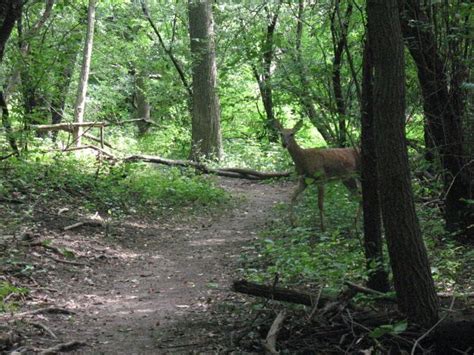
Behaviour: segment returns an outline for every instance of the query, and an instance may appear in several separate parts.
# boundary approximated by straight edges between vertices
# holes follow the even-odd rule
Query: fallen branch
[[[286,311],[281,311],[277,316],[272,324],[272,325],[268,333],[265,341],[263,344],[264,348],[266,349],[266,353],[271,354],[279,354],[279,353],[276,349],[276,342],[278,335],[279,332],[281,328],[286,315]]]
[[[112,149],[113,148],[111,144],[107,142],[102,142],[100,138],[94,136],[86,133],[83,133],[82,136],[83,137],[87,139],[91,140],[95,142],[100,143],[107,147]]]
[[[13,152],[5,156],[1,156],[0,158],[0,162],[1,161],[5,160],[15,155],[17,155],[17,153],[15,152]]]
[[[54,261],[61,263],[77,266],[88,266],[88,264],[79,262],[71,261],[63,259],[60,259],[52,256],[46,255],[44,256]]]
[[[38,242],[30,243],[29,246],[32,247],[36,247],[36,246],[44,248],[53,252],[57,254],[62,256],[64,255],[62,251],[56,247],[43,243],[45,242],[39,241]]]
[[[41,355],[45,355],[58,354],[56,353],[71,351],[87,345],[86,343],[78,341],[73,341],[66,343],[62,343],[41,351],[38,353]]]
[[[72,311],[64,308],[54,307],[47,307],[45,308],[41,308],[29,311],[27,311],[15,314],[16,317],[21,317],[29,315],[48,314],[58,314],[73,315],[76,313]]]
[[[175,160],[163,158],[158,156],[140,155],[132,155],[132,156],[125,158],[124,161],[132,162],[135,161],[141,161],[150,163],[161,164],[169,166],[174,166],[191,167],[204,173],[235,178],[243,178],[253,180],[260,180],[285,177],[291,176],[289,172],[261,172],[249,169],[239,168],[211,168],[201,163],[188,160]]]
[[[26,321],[25,322],[25,323],[34,327],[42,330],[51,336],[52,338],[57,339],[57,337],[54,332],[52,332],[50,328],[49,328],[43,324],[38,322]]]
[[[347,281],[343,283],[346,285],[350,288],[359,293],[362,293],[370,295],[376,296],[377,299],[381,299],[393,302],[396,302],[396,297],[373,289],[368,288],[364,286],[360,285]]]
[[[86,220],[75,223],[67,226],[62,229],[65,231],[66,231],[77,228],[83,226],[104,226],[105,224],[104,222],[98,219],[94,219],[92,220]]]
[[[237,281],[233,281],[232,290],[236,292],[257,296],[275,300],[311,306],[315,303],[315,299],[312,294],[304,292],[291,290],[279,287],[277,287],[262,285],[244,280]],[[320,295],[319,302],[320,306],[324,306],[327,302],[334,301],[332,297]]]

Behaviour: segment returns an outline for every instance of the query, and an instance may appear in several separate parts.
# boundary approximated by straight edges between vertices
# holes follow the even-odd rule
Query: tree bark
[[[192,109],[192,140],[191,157],[197,161],[202,157],[214,159],[220,159],[222,155],[222,140],[220,128],[220,106],[219,99],[217,95],[217,74],[215,52],[214,25],[212,13],[212,0],[189,0],[188,4],[189,20],[189,28],[193,66],[192,67],[193,84]]]
[[[347,44],[347,32],[352,11],[352,5],[350,2],[347,7],[344,20],[341,26],[339,38],[337,38],[336,27],[336,16],[338,16],[339,8],[339,0],[336,0],[335,7],[333,14],[331,17],[331,30],[334,49],[334,53],[332,75],[333,91],[336,104],[336,109],[338,116],[338,145],[344,148],[347,144],[346,129],[347,131],[345,117],[347,113],[345,100],[342,92],[341,73],[342,61],[344,50]]]
[[[78,52],[78,47],[74,44],[68,51],[66,59],[60,73],[59,78],[56,84],[55,94],[51,102],[51,123],[56,124],[61,123],[63,118],[67,95],[71,82],[72,77],[77,60]]]
[[[303,107],[311,122],[321,135],[328,145],[333,146],[337,144],[337,138],[332,135],[330,131],[318,115],[314,106],[311,96],[310,83],[308,77],[308,71],[303,59],[301,47],[301,42],[303,33],[304,15],[304,0],[299,0],[298,5],[297,23],[296,32],[296,57],[295,59],[297,70],[301,85],[301,95],[298,95],[302,106]]]
[[[438,304],[425,247],[421,236],[421,232],[415,211],[411,187],[406,142],[404,133],[405,115],[405,89],[404,56],[397,0],[368,0],[367,5],[369,36],[370,44],[373,50],[374,62],[374,115],[375,121],[378,171],[380,184],[382,214],[399,308],[408,317],[409,321],[429,328],[438,320]]]
[[[464,149],[464,137],[462,125],[465,103],[465,91],[461,87],[462,83],[467,80],[467,72],[462,66],[458,66],[453,63],[454,71],[449,75],[447,71],[449,61],[455,62],[457,58],[442,58],[427,15],[421,9],[420,2],[413,0],[407,0],[401,12],[402,29],[409,51],[415,62],[423,98],[423,106],[425,117],[425,140],[428,151],[427,157],[432,160],[434,155],[440,158],[444,176],[445,208],[444,212],[447,230],[452,231],[461,230],[472,238],[474,234],[474,208],[468,201],[474,199],[474,168],[468,162]]]
[[[273,15],[269,14],[269,22],[266,29],[265,38],[263,41],[262,48],[261,73],[255,66],[253,69],[255,78],[256,78],[266,115],[266,129],[268,133],[268,138],[270,142],[278,142],[278,132],[274,126],[275,117],[274,112],[272,80],[272,64],[274,53],[274,34],[278,19],[279,11],[282,2],[279,2]],[[269,11],[267,7],[265,8]]]
[[[361,125],[361,161],[362,165],[361,174],[361,179],[363,203],[364,246],[368,276],[367,287],[383,292],[387,292],[390,288],[387,274],[384,267],[382,230],[382,226],[378,184],[377,165],[377,159],[375,141],[374,116],[373,107],[373,94],[372,57],[368,39],[366,39],[363,55],[362,90]]]
[[[0,62],[2,61],[5,49],[6,44],[15,25],[15,23],[21,16],[23,2],[16,0],[10,0],[6,1],[2,1],[0,4]]]
[[[145,80],[146,77],[144,73],[138,70],[135,77],[135,96],[137,108],[136,117],[143,118],[144,121],[137,121],[138,133],[139,137],[143,137],[147,133],[151,126],[147,121],[150,121],[150,117],[151,107],[150,103],[147,97],[146,85]]]
[[[23,1],[11,0],[9,1],[4,1],[0,3],[0,65],[3,59],[6,44],[15,25],[15,22],[21,17]],[[15,139],[12,134],[11,125],[9,119],[9,113],[3,90],[0,90],[0,107],[2,118],[2,126],[4,127],[8,141],[13,151],[18,155],[18,148]]]
[[[87,29],[83,54],[83,59],[79,84],[77,94],[74,115],[74,122],[78,123],[82,123],[84,119],[84,115],[86,100],[87,88],[92,54],[95,19],[96,0],[89,0],[87,25]],[[81,144],[82,127],[77,127],[74,132],[73,137],[75,143],[78,148]]]

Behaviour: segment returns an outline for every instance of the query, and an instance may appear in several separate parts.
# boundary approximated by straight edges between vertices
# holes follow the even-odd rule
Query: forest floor
[[[44,349],[67,343],[79,353],[132,354],[167,354],[239,351],[233,339],[249,320],[235,309],[248,301],[247,297],[230,292],[230,286],[239,266],[240,255],[256,253],[252,245],[258,233],[272,217],[272,208],[278,203],[287,201],[292,187],[285,183],[263,184],[234,179],[219,179],[219,184],[238,201],[233,207],[214,213],[181,214],[178,210],[173,218],[147,219],[129,217],[120,221],[115,221],[106,227],[100,225],[83,225],[64,232],[64,227],[77,222],[79,213],[71,202],[53,206],[36,205],[30,208],[30,229],[6,242],[9,246],[15,245],[16,261],[11,263],[9,272],[20,274],[27,268],[35,269],[23,282],[31,291],[23,300],[24,307],[14,313],[0,314],[0,336],[0,349],[17,348],[17,352]],[[64,259],[64,250],[74,254],[75,259]],[[12,281],[7,272],[1,281]],[[18,213],[25,207],[17,206]],[[29,312],[40,308],[40,313]]]

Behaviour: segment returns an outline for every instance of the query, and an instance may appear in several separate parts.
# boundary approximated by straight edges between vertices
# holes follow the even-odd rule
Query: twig
[[[79,222],[75,223],[71,225],[69,225],[63,228],[64,231],[70,230],[81,226],[85,224],[84,222]]]
[[[42,330],[49,334],[52,338],[57,339],[57,337],[54,332],[52,332],[50,328],[49,328],[43,324],[38,322],[26,321],[25,322],[25,323],[34,327]]]
[[[91,220],[86,220],[69,225],[63,228],[64,231],[70,230],[84,225],[97,226],[104,226],[105,223],[100,219],[89,219]]]
[[[47,314],[61,314],[72,315],[76,314],[75,312],[64,308],[54,307],[47,307],[45,308],[41,308],[29,311],[18,313],[14,316],[19,317],[30,315]]]
[[[16,152],[13,152],[5,156],[0,157],[0,161],[6,160],[7,159],[17,154]]]
[[[60,249],[57,248],[53,246],[46,244],[43,242],[33,242],[35,243],[30,243],[29,246],[32,247],[39,246],[54,252],[55,253],[59,255],[63,255],[63,254]]]
[[[276,349],[276,343],[277,337],[282,325],[286,315],[286,311],[280,311],[276,318],[275,319],[268,333],[265,341],[264,344],[263,344],[266,350],[266,353],[271,354],[279,354],[279,353]]]
[[[56,353],[71,351],[83,346],[86,346],[87,344],[83,342],[77,341],[71,341],[71,342],[59,344],[47,349],[45,349],[39,352],[40,355],[45,355],[58,354]]]
[[[88,264],[83,263],[79,262],[71,261],[57,258],[49,255],[45,255],[46,257],[55,261],[58,262],[71,265],[78,266],[88,266]]]
[[[316,313],[319,305],[319,301],[323,290],[323,287],[322,287],[320,288],[319,288],[317,296],[315,301],[314,304],[313,308],[308,317],[308,321],[311,321],[314,316]]]
[[[376,297],[379,298],[390,301],[396,301],[393,297],[382,292],[372,289],[368,288],[364,286],[360,285],[347,281],[343,283],[355,291],[366,294],[378,296]]]

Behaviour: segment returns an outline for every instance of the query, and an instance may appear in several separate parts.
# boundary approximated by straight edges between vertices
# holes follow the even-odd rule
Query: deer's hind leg
[[[298,185],[294,191],[291,198],[290,209],[290,221],[292,226],[295,226],[296,222],[296,217],[294,211],[294,206],[298,200],[298,196],[305,190],[307,186],[304,176],[301,176],[298,181]]]
[[[355,178],[348,178],[350,179],[342,180],[343,184],[347,187],[353,197],[357,198],[359,202],[359,204],[356,216],[354,222],[354,228],[356,228],[362,212],[362,201],[360,189],[358,180]]]

